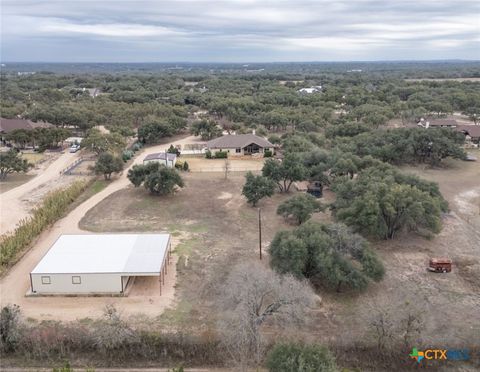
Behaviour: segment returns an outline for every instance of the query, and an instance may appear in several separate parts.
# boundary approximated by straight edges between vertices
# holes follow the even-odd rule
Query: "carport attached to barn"
[[[132,283],[135,276],[159,276],[160,290],[166,274],[171,252],[170,234],[86,234],[84,235],[61,235],[30,274],[32,294],[84,294],[124,294],[126,290]]]

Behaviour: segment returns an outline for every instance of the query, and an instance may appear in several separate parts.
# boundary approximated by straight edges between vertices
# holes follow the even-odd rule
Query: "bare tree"
[[[408,350],[414,344],[415,340],[419,338],[421,334],[422,329],[424,325],[424,319],[421,312],[415,309],[407,308],[405,312],[400,321],[400,333],[402,336],[405,349]]]
[[[95,346],[102,352],[106,354],[114,350],[120,349],[123,347],[127,347],[138,342],[138,337],[135,331],[122,319],[120,314],[114,305],[106,305],[104,311],[104,318],[97,323],[95,329],[94,338]]]
[[[381,306],[376,305],[369,309],[368,322],[370,328],[373,333],[376,340],[378,349],[383,350],[389,347],[402,345],[406,350],[410,349],[420,336],[424,324],[424,320],[421,311],[409,302],[408,301],[397,305],[390,304]]]
[[[389,346],[393,341],[395,337],[395,323],[392,316],[390,309],[381,307],[377,307],[370,312],[369,325],[373,332],[377,342],[377,347],[379,350],[383,350]]]
[[[280,275],[256,262],[241,263],[232,269],[228,277],[220,289],[218,299],[218,304],[222,310],[223,317],[219,322],[219,331],[222,336],[226,347],[235,363],[243,370],[253,362],[258,365],[263,358],[265,342],[260,331],[262,325],[269,319],[275,320],[277,324],[283,327],[293,323],[303,322],[305,311],[313,305],[316,296],[307,282],[298,280],[289,275]]]

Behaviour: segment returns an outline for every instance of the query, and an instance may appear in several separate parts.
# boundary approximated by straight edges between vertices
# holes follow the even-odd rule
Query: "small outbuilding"
[[[144,276],[154,276],[159,278],[160,284],[160,291],[166,275],[171,252],[170,234],[88,234],[86,235],[61,235],[33,270],[30,274],[31,294],[48,295],[54,294],[63,295],[124,295],[126,291],[132,284],[135,277]]]
[[[172,168],[175,166],[177,157],[176,154],[164,152],[159,152],[161,153],[156,153],[150,154],[145,157],[143,161],[143,164],[147,164],[153,162],[157,162],[166,166],[170,168]]]

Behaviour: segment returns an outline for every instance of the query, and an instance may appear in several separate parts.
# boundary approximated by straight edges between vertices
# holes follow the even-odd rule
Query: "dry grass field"
[[[347,343],[357,339],[371,340],[370,330],[366,324],[376,308],[390,308],[394,315],[406,308],[417,310],[422,314],[425,323],[422,330],[422,338],[430,343],[455,345],[480,344],[480,299],[478,295],[480,288],[480,227],[478,203],[480,194],[480,163],[450,162],[448,169],[405,168],[405,170],[438,182],[451,207],[451,212],[444,217],[444,227],[441,233],[431,240],[405,233],[393,241],[378,241],[373,244],[385,262],[387,274],[382,282],[371,285],[365,293],[354,295],[347,293],[338,294],[320,291],[323,305],[313,313],[305,337],[319,339],[323,341]],[[137,189],[129,188],[116,192],[88,212],[79,224],[82,229],[93,231],[169,231],[180,240],[175,250],[179,258],[177,266],[176,308],[167,311],[157,320],[163,325],[195,331],[208,329],[216,318],[209,294],[209,286],[221,280],[235,262],[257,258],[258,251],[257,209],[247,205],[240,192],[244,181],[243,174],[231,174],[226,181],[220,173],[192,173],[185,175],[186,187],[174,196],[160,198],[151,196],[142,188]],[[289,196],[277,194],[271,198],[260,202],[263,215],[263,243],[265,248],[277,230],[290,228],[275,212],[277,205]],[[433,274],[426,271],[428,258],[434,256],[447,256],[453,258],[455,265],[451,274]],[[330,213],[315,214],[314,219],[327,221],[331,219]],[[327,191],[323,202],[332,201],[332,195]]]
[[[30,174],[19,173],[9,174],[6,180],[0,181],[0,194],[10,190],[27,182],[36,176],[32,174]]]

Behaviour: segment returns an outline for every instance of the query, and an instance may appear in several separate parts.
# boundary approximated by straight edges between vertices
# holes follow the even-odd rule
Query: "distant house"
[[[175,154],[163,152],[159,152],[161,153],[156,153],[150,154],[145,157],[143,161],[143,164],[147,164],[153,162],[157,162],[161,164],[165,165],[170,168],[173,168],[175,165],[177,156]]]
[[[14,119],[10,119],[0,118],[0,134],[7,134],[15,130],[19,129],[32,130],[36,128],[47,128],[54,127],[54,125],[44,122],[34,122],[30,120],[24,119],[20,119],[16,118]]]
[[[466,140],[478,145],[480,145],[480,125],[460,125],[455,128],[455,130],[462,133],[466,136]]]
[[[419,126],[426,128],[432,127],[435,128],[454,128],[458,126],[458,124],[456,120],[452,119],[423,119],[423,118],[416,124]]]
[[[6,135],[16,130],[20,129],[29,131],[38,128],[50,128],[55,126],[51,124],[44,122],[35,122],[25,119],[20,119],[16,118],[14,119],[10,119],[0,118],[0,135],[2,143],[7,143]]]
[[[299,93],[304,94],[308,94],[317,93],[322,91],[322,86],[318,85],[320,86],[314,86],[307,88],[302,88],[297,91]]]
[[[213,154],[219,151],[226,151],[231,156],[237,156],[257,154],[264,154],[265,150],[269,150],[274,152],[274,145],[267,140],[254,134],[241,134],[239,135],[227,135],[212,140],[206,143],[206,148],[212,152]]]
[[[88,91],[89,95],[93,98],[94,98],[101,94],[102,93],[100,88],[83,88],[83,91]]]

